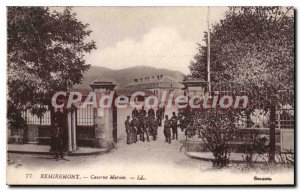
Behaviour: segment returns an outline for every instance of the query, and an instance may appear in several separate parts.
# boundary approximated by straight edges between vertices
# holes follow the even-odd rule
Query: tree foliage
[[[90,65],[86,64],[84,58],[85,54],[96,48],[94,41],[87,41],[86,39],[92,31],[88,29],[88,24],[84,24],[76,19],[76,14],[72,12],[71,8],[66,8],[61,12],[51,11],[46,7],[7,7],[7,64],[8,96],[8,118],[11,123],[21,118],[21,111],[30,110],[34,114],[41,116],[47,110],[45,106],[49,105],[53,94],[57,91],[66,90],[82,80],[83,73],[89,69]]]
[[[294,85],[294,15],[293,7],[231,7],[226,13],[225,18],[218,23],[212,26],[211,32],[211,80],[216,83],[229,82],[236,85],[242,85],[257,91],[271,92],[274,93],[278,90],[287,89],[293,89]],[[207,79],[207,64],[206,57],[207,47],[199,45],[199,51],[195,58],[190,64],[191,76],[197,78]],[[207,41],[207,35],[205,35],[204,41]]]
[[[194,136],[198,136],[202,141],[205,147],[211,152],[212,152],[214,157],[213,166],[218,167],[223,167],[229,165],[230,147],[229,149],[230,144],[235,138],[238,134],[238,125],[243,118],[241,110],[230,110],[224,109],[218,108],[220,109],[208,109],[204,111],[202,110],[193,109],[190,114],[192,117],[191,125],[186,129],[186,135],[190,137]]]
[[[211,80],[214,88],[226,84],[230,84],[233,89],[243,87],[250,99],[250,102],[254,101],[256,105],[246,111],[248,120],[254,107],[260,107],[270,113],[269,128],[270,126],[270,161],[274,161],[275,149],[275,123],[276,107],[286,104],[294,105],[294,102],[284,103],[281,99],[280,90],[289,90],[294,89],[294,9],[291,7],[230,7],[225,16],[220,22],[212,26],[210,33],[211,67]],[[198,52],[194,60],[190,63],[191,77],[198,78],[207,79],[207,61],[206,56],[208,47],[199,45]],[[207,36],[206,34],[203,41],[207,41]],[[293,99],[288,100],[293,102]]]

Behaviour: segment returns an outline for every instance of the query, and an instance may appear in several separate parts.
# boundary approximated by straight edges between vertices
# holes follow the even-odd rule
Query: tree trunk
[[[275,162],[275,153],[276,149],[275,134],[275,127],[276,111],[276,107],[275,105],[271,105],[270,110],[270,137],[269,154],[269,162]]]

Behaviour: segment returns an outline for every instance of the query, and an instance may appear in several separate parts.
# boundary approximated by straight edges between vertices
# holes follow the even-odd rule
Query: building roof
[[[90,87],[94,89],[97,88],[99,88],[112,89],[110,90],[115,89],[113,88],[117,85],[109,81],[101,81],[98,80],[94,81],[91,85],[90,83]]]
[[[198,78],[191,78],[187,79],[182,82],[179,83],[183,84],[185,87],[190,86],[200,86],[207,85],[208,83],[208,82]]]
[[[126,88],[127,89],[115,89],[116,94],[119,96],[121,95],[130,96],[134,93],[138,91],[134,89],[130,89]],[[90,88],[72,88],[74,89],[70,89],[69,92],[79,92],[83,95],[81,96],[87,96],[90,92],[94,91]],[[146,89],[140,90],[138,90],[144,92],[146,96],[154,95],[152,91]]]
[[[135,81],[127,85],[128,88],[137,87],[138,85],[142,85],[153,84],[155,85],[150,87],[153,88],[171,88],[169,87],[176,88],[181,88],[182,86],[177,80],[169,76],[166,76],[160,75],[158,79],[155,75],[153,79],[153,77],[150,77],[142,78],[142,80],[136,79],[139,81]]]
[[[138,91],[137,90],[133,89],[129,89],[128,88],[124,89],[120,89],[116,90],[117,95],[119,96],[121,95],[130,96],[134,93]],[[139,90],[139,91],[144,92],[146,96],[154,95],[155,94],[151,91],[146,89],[142,89],[144,90]]]

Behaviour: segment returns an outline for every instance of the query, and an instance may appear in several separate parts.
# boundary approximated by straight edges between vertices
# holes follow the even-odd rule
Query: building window
[[[142,102],[145,100],[144,96],[137,96],[137,101]]]

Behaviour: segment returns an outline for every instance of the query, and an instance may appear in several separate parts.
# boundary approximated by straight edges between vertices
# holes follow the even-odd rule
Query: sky
[[[93,50],[91,54],[86,55],[86,62],[94,66],[103,66],[112,69],[122,69],[130,67],[143,65],[180,71],[186,74],[189,73],[188,65],[196,53],[197,49],[197,43],[203,44],[203,35],[207,28],[207,7],[74,7],[73,9],[77,14],[77,18],[84,23],[89,23],[92,31],[90,38],[96,42],[97,50]],[[210,7],[210,23],[212,24],[217,22],[224,17],[227,7]]]

